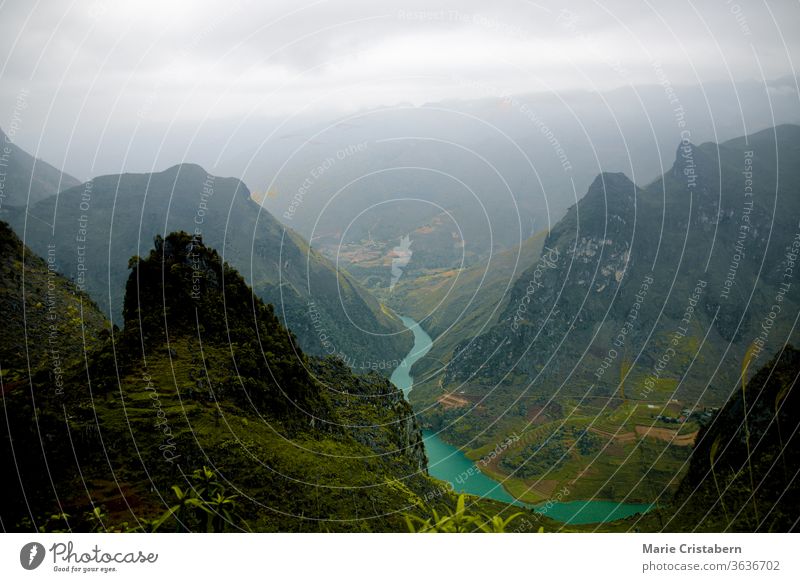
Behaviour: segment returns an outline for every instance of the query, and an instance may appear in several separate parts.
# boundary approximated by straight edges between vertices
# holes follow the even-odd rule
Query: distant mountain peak
[[[586,194],[579,203],[581,212],[587,212],[599,215],[601,213],[608,216],[618,216],[623,217],[633,212],[635,201],[639,188],[623,172],[602,172],[597,176],[588,189]]]
[[[623,172],[601,172],[594,180],[590,186],[587,195],[597,192],[616,193],[625,193],[626,191],[631,194],[635,194],[637,187]]]
[[[244,182],[237,178],[218,176],[210,172],[200,165],[192,162],[182,162],[166,169],[159,173],[165,176],[183,179],[187,179],[195,180],[202,183],[204,188],[208,188],[213,193],[214,186],[217,181],[237,181],[236,194],[250,200],[251,196],[251,192]]]
[[[718,150],[721,146],[715,143],[705,143],[699,146],[690,141],[681,141],[676,148],[675,161],[671,169],[671,177],[682,185],[682,191],[693,191],[697,193],[714,190],[715,180],[718,180],[719,173],[718,156]]]
[[[192,175],[198,175],[202,174],[208,176],[212,175],[204,168],[200,165],[193,162],[183,162],[169,167],[161,172],[163,174],[179,174],[177,173]]]

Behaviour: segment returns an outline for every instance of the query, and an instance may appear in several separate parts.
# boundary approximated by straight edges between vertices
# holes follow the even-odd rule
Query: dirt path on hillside
[[[695,445],[694,444],[699,431],[695,431],[687,434],[679,435],[677,430],[640,425],[635,425],[636,435],[654,438],[667,442],[673,445],[682,447]]]
[[[626,443],[636,441],[637,432],[615,433],[602,430],[592,426],[589,431],[614,441],[616,443]]]

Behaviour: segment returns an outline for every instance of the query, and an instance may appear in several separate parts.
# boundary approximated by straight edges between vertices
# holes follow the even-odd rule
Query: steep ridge
[[[582,347],[593,331],[592,320],[603,314],[609,301],[614,298],[629,262],[635,215],[635,199],[641,196],[641,191],[622,174],[602,174],[593,183],[585,196],[548,235],[537,262],[520,276],[512,286],[506,308],[490,334],[479,338],[471,345],[464,343],[456,349],[456,358],[448,369],[447,381],[457,381],[476,376],[492,379],[496,373],[504,373],[512,369],[500,363],[497,370],[471,359],[493,354],[509,364],[520,358],[534,340],[557,342],[563,329],[571,329],[572,335],[570,342]],[[514,368],[516,373],[527,374],[535,369],[535,362],[526,359],[523,370]]]
[[[401,357],[413,342],[398,319],[367,293],[346,273],[338,271],[295,233],[279,224],[274,218],[252,201],[245,185],[237,179],[214,177],[198,166],[185,163],[154,174],[128,174],[103,176],[44,200],[28,208],[26,243],[39,253],[55,252],[61,272],[89,293],[116,324],[120,321],[128,257],[141,253],[155,235],[181,229],[202,236],[206,243],[219,249],[225,261],[238,268],[262,299],[274,304],[280,317],[297,335],[303,348],[311,354],[337,354],[356,367],[386,369],[381,363]],[[8,220],[20,233],[25,219],[24,212],[8,211]]]
[[[3,398],[3,414],[8,423],[0,452],[4,466],[17,467],[17,478],[7,480],[0,508],[5,529],[53,528],[52,513],[60,527],[77,531],[133,529],[296,531],[405,531],[404,513],[427,515],[431,507],[445,507],[454,500],[429,476],[420,430],[403,395],[379,374],[355,375],[339,360],[310,358],[297,348],[272,309],[254,294],[240,275],[198,237],[176,232],[164,238],[158,237],[148,257],[132,259],[124,305],[125,327],[87,356],[87,365],[76,365],[65,371],[64,390],[57,394],[50,389],[46,372],[36,376],[27,391],[13,391]],[[206,522],[200,509],[205,490],[225,491],[231,511]],[[194,487],[198,497],[180,497]]]

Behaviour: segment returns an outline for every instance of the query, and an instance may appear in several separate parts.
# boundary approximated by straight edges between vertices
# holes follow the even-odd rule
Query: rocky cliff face
[[[333,358],[312,360],[312,369],[315,379],[322,383],[327,396],[332,401],[340,427],[360,443],[370,448],[378,454],[399,458],[409,463],[417,470],[427,474],[427,461],[420,427],[412,408],[399,389],[386,379],[375,373],[354,376],[340,360]]]
[[[743,355],[755,344],[758,365],[789,341],[796,341],[792,315],[800,308],[795,270],[800,244],[800,200],[795,194],[800,182],[800,126],[782,126],[721,144],[680,144],[673,168],[642,190],[621,174],[600,174],[586,194],[549,233],[542,252],[512,286],[503,314],[488,332],[460,341],[448,364],[441,390],[466,389],[473,398],[484,398],[494,409],[514,416],[520,396],[608,396],[617,394],[624,375],[627,397],[683,400],[711,405],[722,404],[737,381]],[[468,437],[496,419],[476,420]]]
[[[570,332],[570,343],[580,344],[594,329],[594,323],[617,295],[629,268],[636,213],[636,201],[642,192],[622,174],[601,174],[594,182],[586,195],[549,234],[538,261],[517,280],[512,289],[504,312],[489,334],[462,343],[455,351],[457,355],[447,368],[446,382],[458,382],[470,378],[490,382],[508,372],[532,375],[551,357],[550,348],[555,348],[566,331]]]
[[[584,388],[595,383],[607,391],[613,387],[602,386],[607,378],[617,378],[622,353],[615,358],[614,373],[595,381],[595,371],[621,330],[626,331],[617,348],[629,350],[644,373],[660,356],[668,337],[680,327],[688,338],[678,351],[690,358],[709,325],[712,329],[704,347],[708,361],[720,356],[729,342],[732,366],[722,366],[720,384],[734,379],[737,364],[754,339],[773,299],[797,301],[780,289],[792,258],[800,203],[792,193],[800,178],[790,160],[800,156],[800,127],[784,126],[723,144],[683,145],[678,148],[674,167],[643,191],[621,174],[601,174],[586,194],[550,232],[539,260],[519,278],[510,293],[505,313],[488,334],[461,342],[447,371],[446,384],[472,378],[495,384],[507,374],[532,378],[546,366],[548,378]],[[780,346],[790,328],[783,320],[779,339],[772,342],[772,351]],[[681,377],[686,357],[675,362],[669,377]],[[640,355],[636,342],[647,342]],[[777,165],[777,151],[786,163]]]

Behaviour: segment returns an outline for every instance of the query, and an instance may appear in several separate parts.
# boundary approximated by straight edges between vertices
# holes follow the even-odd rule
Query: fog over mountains
[[[406,108],[392,108],[366,111],[302,131],[280,132],[268,140],[241,171],[272,213],[310,239],[331,237],[338,243],[346,225],[350,242],[367,235],[383,211],[395,217],[391,203],[376,209],[375,205],[392,198],[412,197],[419,200],[401,220],[423,222],[447,210],[458,224],[468,252],[485,253],[490,238],[498,248],[513,246],[537,231],[551,228],[586,190],[599,172],[623,172],[639,185],[647,185],[671,166],[676,145],[685,136],[695,143],[719,142],[779,124],[800,122],[797,106],[798,92],[791,77],[765,83],[711,84],[700,86],[672,86],[666,78],[661,86],[640,86],[599,93],[573,91],[555,95],[539,94],[511,95],[500,92],[494,97],[475,101],[457,100]],[[413,225],[395,220],[387,227],[395,238]],[[314,177],[310,172],[322,164],[324,176]],[[358,145],[361,149],[349,155],[346,148]]]

